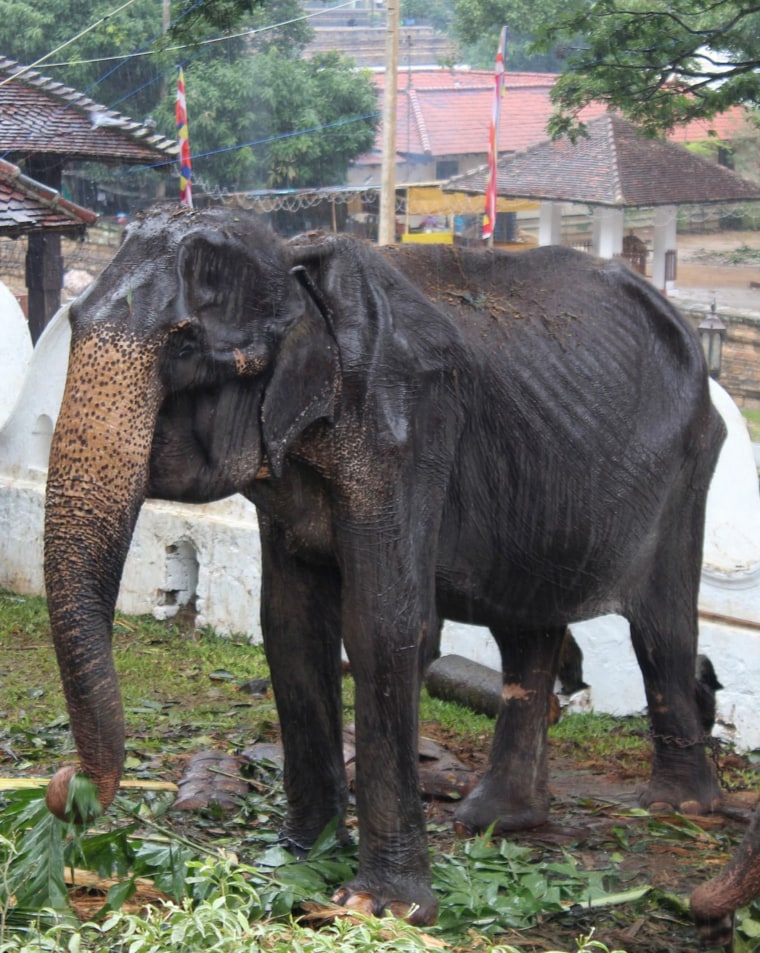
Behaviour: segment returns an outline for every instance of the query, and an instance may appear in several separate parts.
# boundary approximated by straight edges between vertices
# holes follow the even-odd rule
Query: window
[[[448,179],[457,174],[459,170],[459,162],[455,159],[445,159],[436,161],[436,180],[443,180]]]

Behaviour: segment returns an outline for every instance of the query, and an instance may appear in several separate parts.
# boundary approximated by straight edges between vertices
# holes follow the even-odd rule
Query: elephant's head
[[[102,807],[108,806],[118,787],[124,755],[124,730],[121,700],[111,654],[112,619],[123,567],[140,507],[147,495],[204,502],[243,489],[265,465],[277,474],[289,444],[310,424],[332,413],[338,381],[336,348],[327,317],[292,268],[293,258],[287,246],[251,216],[217,210],[201,212],[174,207],[153,210],[128,227],[121,249],[96,283],[70,307],[72,338],[67,383],[51,449],[46,502],[45,576],[52,630],[70,718],[83,773],[95,782]],[[59,817],[64,815],[69,781],[75,768],[65,768],[54,777],[48,789],[48,805]]]

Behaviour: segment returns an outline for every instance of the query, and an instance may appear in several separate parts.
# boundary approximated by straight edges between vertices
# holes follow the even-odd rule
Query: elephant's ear
[[[340,359],[331,317],[322,298],[315,298],[316,289],[306,282],[305,276],[296,274],[297,279],[306,286],[306,307],[302,316],[287,332],[275,357],[272,375],[266,389],[262,407],[262,436],[272,471],[275,476],[281,475],[285,455],[296,438],[310,425],[320,419],[333,419],[340,382]]]

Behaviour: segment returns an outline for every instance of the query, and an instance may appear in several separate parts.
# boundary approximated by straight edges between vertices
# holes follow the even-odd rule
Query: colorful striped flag
[[[180,203],[193,207],[191,182],[192,174],[192,167],[187,116],[184,75],[181,66],[179,70],[176,103],[176,120],[177,132],[180,148]]]
[[[496,218],[497,189],[498,136],[501,102],[505,87],[505,57],[508,34],[508,29],[505,25],[501,30],[495,65],[494,81],[495,85],[491,124],[489,136],[488,173],[486,191],[486,203],[483,221],[482,238],[492,242]]]

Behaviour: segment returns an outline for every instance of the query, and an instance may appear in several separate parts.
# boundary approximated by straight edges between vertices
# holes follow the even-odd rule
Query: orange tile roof
[[[397,78],[397,152],[404,156],[435,158],[449,155],[486,154],[493,103],[494,82],[493,71],[454,69],[400,69]],[[558,74],[506,72],[505,77],[505,93],[501,111],[498,147],[500,153],[521,151],[547,138],[546,126],[553,109],[549,96]],[[676,131],[671,138],[679,142],[691,142],[707,138],[709,129],[716,129],[720,138],[730,139],[746,124],[745,111],[737,107],[709,122],[692,122]],[[607,112],[602,103],[591,103],[581,114],[582,121],[588,122]],[[385,87],[385,73],[379,72],[372,77],[381,94]],[[382,150],[382,130],[378,130],[374,153],[375,161]],[[370,157],[363,157],[364,164]]]
[[[681,143],[691,143],[715,138],[726,142],[744,135],[758,135],[757,127],[752,123],[746,110],[740,107],[733,107],[709,120],[705,119],[693,120],[673,130],[668,137],[671,141]]]

